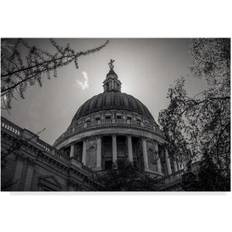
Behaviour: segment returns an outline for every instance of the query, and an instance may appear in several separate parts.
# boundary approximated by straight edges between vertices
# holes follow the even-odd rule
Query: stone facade
[[[38,136],[28,137],[28,131],[19,127],[2,117],[1,120],[1,155],[2,159],[1,180],[1,190],[4,191],[80,191],[89,191],[101,189],[101,186],[97,184],[90,170],[74,159],[69,159],[67,160],[54,148],[40,140]]]
[[[37,136],[31,132],[29,138],[29,131],[21,128],[6,119],[1,117],[1,154],[2,158],[1,181],[1,190],[4,191],[102,191],[105,187],[98,183],[96,178],[99,171],[102,171],[113,167],[113,163],[126,159],[134,165],[140,170],[142,170],[152,177],[159,178],[161,183],[160,190],[162,191],[173,190],[171,191],[181,190],[180,184],[183,168],[173,172],[169,175],[166,163],[165,150],[158,146],[160,150],[157,154],[157,143],[151,140],[147,140],[131,136],[119,138],[122,140],[117,146],[113,154],[112,149],[113,140],[117,140],[117,136],[90,137],[86,140],[85,145],[79,142],[70,146],[73,148],[67,149],[69,156],[44,142]],[[147,153],[147,161],[148,165],[145,164],[144,153]],[[86,149],[85,159],[83,159],[83,149]],[[125,155],[122,154],[123,146],[126,150]]]

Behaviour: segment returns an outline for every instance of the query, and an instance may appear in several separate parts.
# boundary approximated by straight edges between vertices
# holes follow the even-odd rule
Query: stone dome
[[[145,119],[149,120],[150,121],[154,121],[153,117],[147,108],[144,104],[134,97],[125,93],[122,93],[118,91],[106,91],[91,98],[84,103],[78,110],[73,119],[73,121],[75,121],[87,115],[101,111],[108,110],[125,110],[131,112],[136,113],[140,115]]]
[[[113,60],[110,61],[110,70],[106,76],[106,78],[103,83],[103,87],[104,91],[101,93],[92,97],[79,107],[66,131],[56,140],[54,145],[59,148],[66,146],[74,141],[72,139],[78,140],[84,136],[92,136],[96,133],[112,133],[113,130],[117,130],[117,133],[134,133],[133,135],[141,136],[148,132],[150,137],[158,136],[159,138],[163,137],[162,133],[149,110],[143,103],[131,95],[121,92],[121,83],[113,69]]]

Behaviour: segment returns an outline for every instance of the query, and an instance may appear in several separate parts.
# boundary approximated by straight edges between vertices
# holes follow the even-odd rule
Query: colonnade
[[[101,137],[97,137],[97,142],[96,169],[101,171],[102,167],[102,139]],[[149,171],[149,166],[147,148],[147,140],[144,138],[142,138],[142,147],[143,153],[144,169],[145,171]],[[117,137],[116,135],[112,135],[112,161],[115,166],[117,166],[117,161],[118,157],[117,152]],[[130,135],[126,136],[127,140],[128,161],[132,163],[133,163],[133,157],[132,138]],[[170,175],[172,174],[171,163],[170,165],[170,160],[167,149],[165,149],[165,159],[167,170],[167,174]],[[86,150],[86,142],[87,141],[83,140],[82,159],[83,166],[84,165],[86,165],[86,157],[87,153]],[[158,155],[157,163],[157,171],[162,174],[162,169],[160,157]],[[70,154],[70,158],[74,158],[74,144],[71,145]],[[157,154],[159,154],[158,142],[155,142],[155,150]],[[176,172],[178,170],[177,165],[177,164],[174,160],[174,168]]]

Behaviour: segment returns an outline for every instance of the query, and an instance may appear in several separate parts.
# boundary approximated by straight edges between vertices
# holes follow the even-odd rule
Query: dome
[[[121,92],[121,83],[113,69],[113,65],[114,59],[109,62],[110,70],[106,76],[106,78],[103,82],[103,87],[104,91],[101,93],[92,97],[79,107],[73,118],[71,123],[67,129],[55,142],[55,147],[57,144],[59,148],[65,146],[72,141],[68,139],[80,139],[79,137],[87,136],[100,133],[112,133],[113,130],[117,130],[116,132],[121,134],[130,132],[140,136],[150,132],[149,136],[153,138],[155,136],[162,137],[162,134],[152,115],[146,106],[140,101],[131,95]]]
[[[151,121],[154,121],[153,117],[145,105],[139,101],[139,100],[132,96],[125,93],[122,93],[118,91],[112,91],[108,92],[106,91],[91,98],[84,103],[78,110],[73,119],[75,121],[89,114],[94,113],[101,111],[108,110],[124,110],[136,113],[140,115],[144,118]]]

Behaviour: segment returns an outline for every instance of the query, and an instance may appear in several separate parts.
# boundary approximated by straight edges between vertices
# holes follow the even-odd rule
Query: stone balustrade
[[[120,127],[132,129],[145,130],[149,132],[154,133],[162,137],[163,137],[163,134],[158,127],[156,127],[150,123],[145,122],[145,123],[134,120],[129,121],[125,119],[118,119],[112,118],[114,119],[103,119],[99,121],[94,121],[89,120],[88,122],[84,122],[73,127],[68,128],[68,130],[57,139],[55,144],[59,144],[60,143],[66,139],[78,133],[99,128]]]
[[[5,129],[10,132],[18,136],[22,135],[21,134],[21,128],[20,128],[14,124],[4,118],[1,118],[1,128],[4,129]]]
[[[1,118],[1,129],[11,133],[11,134],[15,136],[19,136],[23,139],[27,140],[28,142],[32,142],[36,145],[40,147],[39,148],[45,151],[50,152],[54,150],[54,148],[40,139],[39,140],[39,136],[25,129],[23,129],[19,127],[13,123],[2,117]]]

